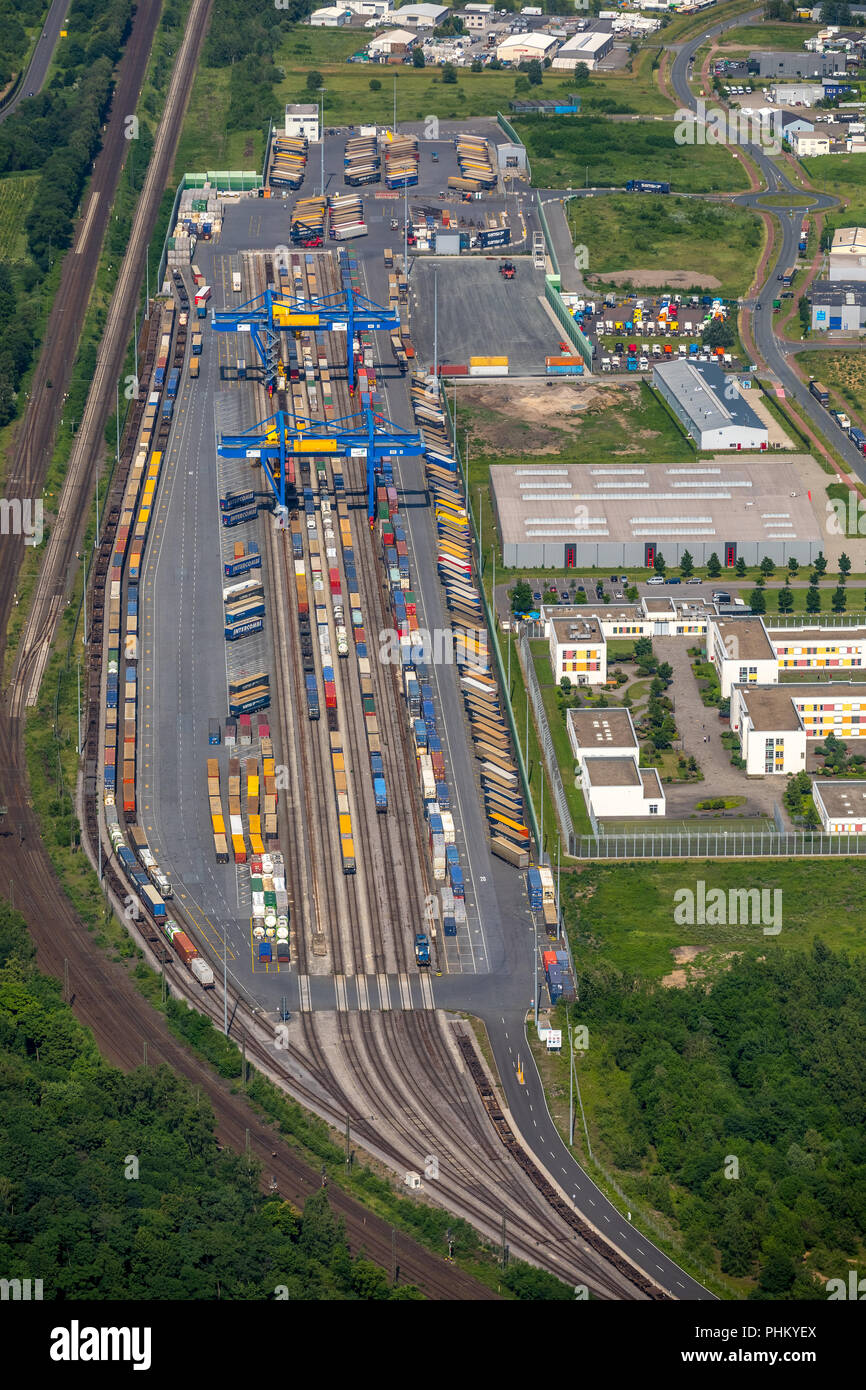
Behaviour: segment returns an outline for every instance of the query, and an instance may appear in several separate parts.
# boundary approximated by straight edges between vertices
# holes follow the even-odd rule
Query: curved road
[[[827,412],[818,404],[789,363],[788,354],[774,334],[772,322],[772,300],[777,284],[776,275],[796,262],[799,229],[804,212],[833,205],[836,201],[816,193],[809,208],[793,206],[793,213],[777,207],[764,209],[777,215],[782,234],[781,250],[755,300],[762,307],[746,310],[750,314],[752,335],[760,355],[773,375],[820,435],[841,455],[860,479],[866,481],[866,459],[840,431],[829,432]],[[671,68],[671,84],[682,106],[697,111],[697,100],[687,82],[695,52],[711,37],[754,20],[762,12],[756,11],[746,15],[737,16],[711,27],[679,48]],[[802,198],[804,190],[796,186],[761,145],[748,143],[743,148],[761,171],[767,186],[765,192],[741,195],[731,200],[758,207],[768,193],[789,193]]]
[[[55,47],[69,7],[70,0],[53,0],[28,68],[16,94],[0,113],[0,122],[4,121],[17,107],[21,101],[40,92],[45,81],[53,56]]]

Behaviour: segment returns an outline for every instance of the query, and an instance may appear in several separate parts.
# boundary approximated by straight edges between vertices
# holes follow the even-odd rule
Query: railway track
[[[40,682],[49,658],[54,631],[65,602],[74,557],[91,504],[93,468],[104,446],[104,427],[113,403],[115,383],[121,371],[144,268],[144,257],[155,223],[161,195],[171,168],[212,0],[192,0],[187,26],[174,68],[146,179],[137,204],[129,240],[113,294],[82,421],[75,436],[55,520],[48,541],[28,619],[19,646],[9,694],[10,712],[15,719],[36,702]],[[88,222],[84,252],[77,242],[64,267],[73,279],[95,269],[101,245],[100,217],[107,219],[126,143],[115,97],[112,120],[120,125],[119,133],[111,138],[117,162],[114,184],[90,193],[102,203]],[[25,423],[21,478],[39,475],[33,451],[39,441],[46,444],[45,430]],[[139,43],[133,51],[143,63],[129,110],[135,109],[150,47],[149,40],[142,51]],[[158,19],[159,5],[146,0],[140,10],[147,16],[154,8],[153,27]],[[70,343],[68,326],[64,337],[70,368],[78,333]],[[35,385],[31,405],[38,401]],[[0,589],[0,614],[4,611]],[[19,475],[13,468],[13,482]]]

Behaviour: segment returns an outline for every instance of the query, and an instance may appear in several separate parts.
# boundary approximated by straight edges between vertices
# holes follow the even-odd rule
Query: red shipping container
[[[448,365],[439,365],[439,376],[468,376],[469,372],[468,365],[446,364]]]
[[[234,855],[235,863],[238,864],[243,864],[247,862],[246,849],[242,850],[236,850]]]
[[[259,720],[258,728],[259,738],[266,738],[270,737],[270,729],[269,724]]]
[[[104,761],[106,766],[115,766],[116,762],[116,745],[107,745],[104,751]]]
[[[362,627],[354,628],[354,635],[356,643],[365,643],[366,641],[365,629]]]
[[[332,595],[341,593],[341,586],[338,569],[335,567],[329,568],[329,578]]]
[[[403,556],[408,556],[408,547],[406,541],[396,540],[395,544],[398,557]]]
[[[545,971],[546,972],[551,965],[557,962],[556,952],[552,950],[547,950],[542,953],[542,959]]]
[[[187,965],[198,956],[198,951],[185,932],[177,932],[172,939],[172,944],[176,952],[184,963]]]

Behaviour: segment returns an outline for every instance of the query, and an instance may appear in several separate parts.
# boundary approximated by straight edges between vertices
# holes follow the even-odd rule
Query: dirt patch
[[[665,988],[684,988],[701,976],[703,972],[688,971],[683,967],[691,964],[695,959],[710,948],[699,946],[681,946],[670,949],[678,968],[661,978],[661,985]]]
[[[587,277],[589,282],[610,283],[619,285],[628,284],[636,288],[687,289],[695,288],[716,289],[721,287],[721,283],[716,277],[687,270],[652,270],[630,269],[619,272],[602,275],[591,275]]]
[[[254,156],[254,147],[252,139],[247,139],[243,153],[243,157],[246,161],[251,160]]]
[[[629,399],[627,392],[587,383],[578,385],[564,384],[536,389],[531,386],[502,384],[460,388],[460,406],[466,405],[473,410],[472,430],[474,439],[484,448],[501,454],[546,455],[562,448],[563,435],[570,437],[579,433],[582,415],[592,407],[603,406],[606,411],[616,410],[618,404],[625,405]]]

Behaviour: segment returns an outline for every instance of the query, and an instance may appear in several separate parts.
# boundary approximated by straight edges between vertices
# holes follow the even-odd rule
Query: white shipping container
[[[200,957],[195,957],[192,961],[190,966],[191,972],[203,988],[212,988],[214,985],[214,974],[210,965]]]
[[[500,366],[495,365],[491,366],[469,366],[469,375],[478,377],[491,376],[504,376],[508,375],[508,367],[504,365]]]
[[[441,815],[443,827],[443,831],[446,844],[455,843],[455,830],[453,816],[451,812],[442,812]]]
[[[230,833],[233,835],[243,836],[243,830],[242,819],[240,815],[230,815]]]

